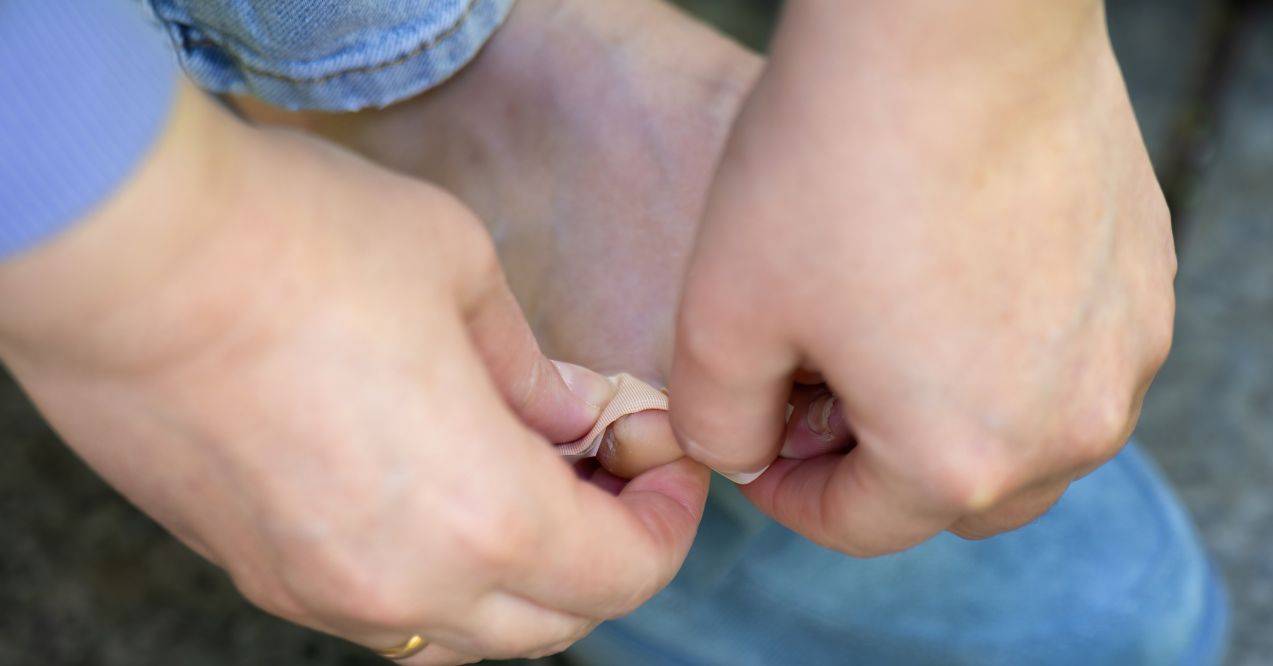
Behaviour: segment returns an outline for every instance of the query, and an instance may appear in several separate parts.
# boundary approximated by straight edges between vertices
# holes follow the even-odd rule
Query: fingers
[[[479,655],[484,658],[503,659],[525,657],[531,658],[558,651],[580,639],[592,630],[601,620],[583,617],[548,608],[507,591],[497,590],[484,596],[466,613],[465,626],[458,632],[450,628],[432,629],[426,627],[421,630],[422,634],[461,653]],[[468,634],[469,627],[480,627],[480,633]]]
[[[594,464],[596,464],[595,470],[588,479],[589,483],[599,488],[613,496],[619,495],[627,484],[628,479],[616,476],[604,468],[593,459]]]
[[[867,448],[859,447],[845,455],[829,454],[806,460],[779,459],[759,480],[743,488],[743,493],[760,509],[785,525],[820,544],[860,558],[896,552],[915,545],[946,528],[955,517],[914,492],[915,485],[904,480],[891,478]]]
[[[498,658],[535,657],[556,652],[580,639],[593,629],[599,621],[553,611],[504,592],[494,591],[478,600],[465,614],[463,625],[458,627],[450,623],[431,626],[425,625],[399,632],[378,632],[355,640],[377,652],[392,646],[402,646],[414,632],[429,642],[427,646],[413,657],[402,659],[399,663],[442,664],[469,663],[477,659]],[[480,627],[481,633],[470,633],[470,627]]]
[[[670,581],[690,548],[705,503],[709,473],[700,465],[684,459],[639,475],[615,496],[577,477],[574,471],[525,426],[555,441],[570,441],[583,435],[597,418],[596,406],[609,400],[614,387],[604,378],[563,363],[561,372],[539,352],[524,320],[502,279],[473,299],[466,316],[469,335],[511,412],[484,406],[468,407],[486,413],[481,429],[489,464],[499,467],[482,486],[493,517],[472,541],[478,543],[480,573],[495,590],[503,590],[539,608],[595,621],[633,610]],[[466,633],[481,639],[482,645],[465,645],[462,635],[440,641],[463,652],[484,655],[525,653],[523,645],[499,645],[490,623],[476,623],[465,617]],[[560,641],[564,636],[540,625],[536,634]],[[485,518],[468,507],[462,515]],[[498,497],[498,507],[490,508],[491,494]]]
[[[673,433],[668,415],[665,411],[649,410],[626,416],[614,423],[608,431],[597,454],[598,461],[610,473],[622,479],[631,479],[646,471],[672,462],[684,456]]]
[[[840,403],[827,386],[821,384],[814,386],[798,386],[791,395],[792,412],[788,420],[784,441],[780,454],[783,458],[806,459],[845,449],[852,445],[852,434]]]
[[[1118,452],[1131,436],[1139,419],[1148,386],[1148,377],[1145,383],[1134,392],[1124,427],[1106,443],[1090,452],[1083,452],[1076,457],[1072,455],[1058,455],[1051,461],[1053,466],[1060,466],[1063,471],[1051,477],[1033,483],[1011,494],[994,505],[991,509],[962,517],[950,527],[949,531],[965,539],[982,539],[1021,528],[1043,515],[1059,501],[1072,482],[1085,476],[1103,465]]]
[[[487,369],[506,402],[525,424],[552,442],[570,442],[584,435],[596,420],[600,407],[611,398],[613,387],[605,377],[576,365],[552,362],[541,353],[522,312],[499,272],[489,277],[489,284],[469,309],[469,331]]]
[[[1069,481],[1045,483],[1020,491],[988,511],[963,517],[950,527],[949,531],[965,539],[984,539],[1001,533],[1018,529],[1032,522],[1045,513],[1060,499],[1069,486]]]
[[[758,474],[778,455],[785,421],[787,399],[798,360],[793,351],[774,337],[765,335],[749,316],[733,313],[714,302],[717,298],[705,280],[693,279],[688,283],[678,319],[677,339],[669,387],[672,425],[687,455],[744,484]]]
[[[396,663],[408,666],[456,666],[481,662],[482,658],[453,650],[443,645],[431,642],[424,650],[411,657],[399,660],[386,660],[386,664]]]
[[[447,357],[429,369],[447,378],[447,390],[460,397],[432,415],[434,428],[469,440],[447,441],[444,453],[421,458],[421,465],[408,468],[419,476],[418,492],[404,496],[396,508],[402,516],[415,516],[423,530],[403,530],[399,524],[368,540],[358,554],[359,562],[382,562],[389,566],[343,570],[366,595],[343,595],[304,604],[322,623],[297,619],[311,625],[331,627],[360,644],[383,649],[416,632],[434,643],[410,663],[461,663],[473,656],[501,658],[542,654],[560,650],[583,635],[613,608],[626,607],[635,598],[650,595],[687,551],[706,491],[669,482],[674,500],[698,504],[692,516],[649,519],[663,525],[680,523],[678,539],[669,547],[658,531],[649,529],[616,498],[578,479],[544,439],[524,426],[504,404],[489,378],[481,371],[477,354],[459,340]],[[540,599],[510,589],[511,584],[526,580],[559,593],[579,611],[565,610],[557,598]],[[333,579],[322,567],[303,580]],[[580,489],[597,497],[581,497]]]
[[[599,618],[610,618],[631,611],[672,580],[688,552],[701,518],[709,483],[709,472],[703,466],[684,458],[642,474],[626,484],[617,497],[590,484],[576,480],[571,471],[561,464],[563,478],[570,479],[569,496],[551,508],[553,532],[545,543],[552,545],[536,554],[535,575],[514,571],[503,582],[508,589],[549,608]]]

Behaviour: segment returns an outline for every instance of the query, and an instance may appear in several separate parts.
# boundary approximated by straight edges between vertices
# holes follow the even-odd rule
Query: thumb
[[[614,387],[604,376],[577,365],[553,362],[543,355],[515,299],[500,273],[470,307],[468,319],[469,333],[489,373],[505,401],[527,426],[552,442],[570,442],[586,434],[599,416],[601,407],[613,396]]]
[[[755,305],[732,305],[746,300],[732,283],[703,276],[709,271],[691,272],[681,304],[669,389],[671,424],[686,454],[739,483],[747,484],[762,473],[780,450],[787,400],[798,365],[796,354],[766,324]]]

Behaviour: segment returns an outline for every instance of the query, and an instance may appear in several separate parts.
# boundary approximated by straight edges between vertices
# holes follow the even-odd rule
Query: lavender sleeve
[[[138,4],[129,0],[15,0],[0,2],[0,261],[37,246],[74,224],[126,181],[163,129],[171,108],[178,76],[171,50]]]

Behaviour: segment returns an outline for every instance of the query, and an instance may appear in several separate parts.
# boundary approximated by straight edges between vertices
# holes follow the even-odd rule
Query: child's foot
[[[251,115],[307,126],[380,162],[449,188],[478,212],[496,240],[508,277],[547,355],[605,372],[627,371],[660,385],[670,364],[673,321],[682,278],[714,167],[735,114],[761,69],[760,58],[658,0],[541,0],[521,3],[475,61],[441,88],[383,110],[348,115],[288,114],[248,104]]]

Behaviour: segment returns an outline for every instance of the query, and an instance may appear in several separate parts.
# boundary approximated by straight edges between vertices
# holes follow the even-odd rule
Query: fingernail
[[[752,472],[740,472],[730,473],[718,472],[723,476],[738,485],[747,485],[753,482],[767,471],[770,465],[767,465],[758,471]]]
[[[714,471],[733,482],[740,485],[746,485],[752,482],[764,473],[769,467],[768,463],[758,471],[750,472],[725,472],[712,468]],[[704,450],[701,446],[692,440],[684,438],[678,438],[686,455],[692,459],[703,462],[703,458],[699,456],[699,452]]]
[[[599,408],[608,403],[614,393],[614,387],[607,378],[584,367],[565,362],[553,361],[559,373],[571,392],[595,408]]]
[[[779,457],[786,458],[793,458],[798,459],[801,457],[797,454],[795,441],[789,432],[785,437],[784,441],[779,453]]]
[[[677,436],[677,440],[681,445],[683,450],[687,457],[701,462],[700,453],[704,450],[701,446],[692,440],[683,437],[678,434]]]
[[[814,400],[810,405],[805,417],[805,422],[810,431],[824,441],[830,441],[835,438],[832,431],[831,420],[837,402],[834,396],[830,394],[826,394]]]
[[[605,458],[609,460],[617,460],[618,456],[618,440],[614,432],[617,427],[617,423],[605,430],[602,441],[598,450],[598,459]]]
[[[837,442],[843,443],[849,432],[840,408],[839,400],[832,394],[827,393],[817,397],[808,404],[801,423],[788,429],[779,455],[784,458],[795,459],[806,459],[838,450]]]

